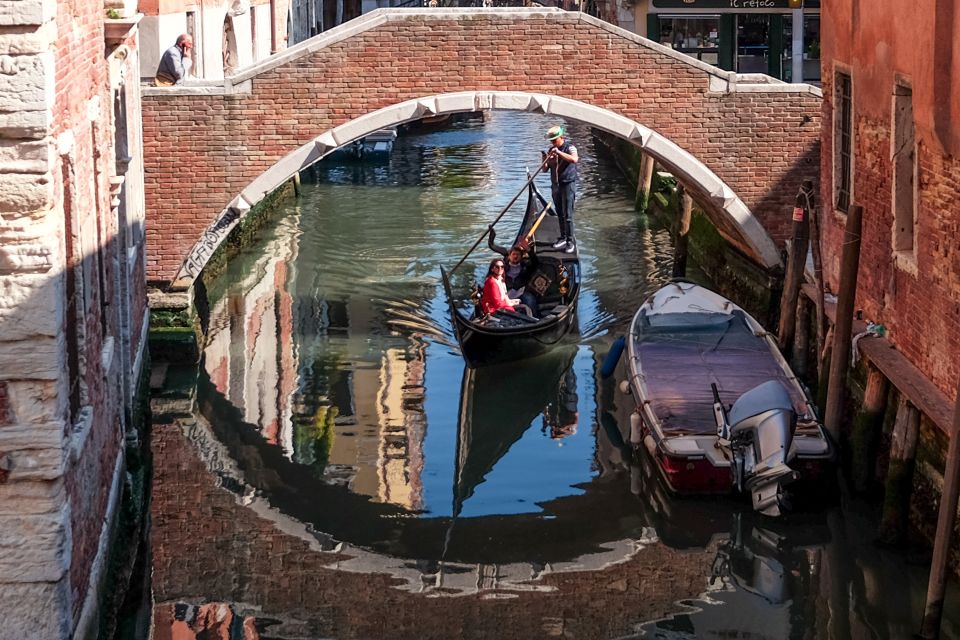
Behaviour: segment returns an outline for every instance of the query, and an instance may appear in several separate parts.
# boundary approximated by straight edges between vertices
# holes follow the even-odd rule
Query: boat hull
[[[769,380],[776,380],[787,390],[799,421],[790,448],[788,465],[800,478],[791,485],[791,491],[831,481],[835,450],[806,394],[772,340],[754,319],[728,300],[692,283],[679,281],[667,285],[649,297],[634,317],[627,342],[627,365],[629,388],[636,407],[632,442],[648,450],[668,488],[677,495],[718,494],[736,492],[731,464],[734,458],[728,444],[717,438],[710,387],[712,382],[719,387],[723,404],[728,406],[750,389]]]
[[[455,321],[458,325],[458,335],[462,354],[469,367],[478,367],[530,358],[546,353],[577,328],[576,313],[572,311],[548,327],[536,327],[524,333],[514,332],[505,335],[483,330],[469,321],[465,321],[459,314]]]

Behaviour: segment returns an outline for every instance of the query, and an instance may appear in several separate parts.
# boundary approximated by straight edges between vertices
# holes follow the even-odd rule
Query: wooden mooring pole
[[[829,376],[825,417],[825,425],[835,442],[839,442],[849,363],[852,338],[852,328],[857,285],[863,208],[859,205],[852,205],[848,212],[844,236],[835,326]]]
[[[815,195],[811,186],[810,190],[803,193],[807,200],[807,207],[809,214],[811,251],[813,260],[813,273],[815,289],[816,321],[816,330],[814,334],[816,339],[816,355],[817,376],[821,378],[825,377],[824,372],[820,367],[825,349],[824,343],[827,330],[827,322],[824,301],[824,287],[820,235],[819,210],[816,206]]]
[[[812,189],[812,183],[806,181],[797,195],[792,217],[793,221],[791,242],[781,301],[778,340],[780,350],[785,352],[792,347],[795,334],[797,306],[800,287],[803,278],[809,246],[809,212],[807,208],[807,199],[804,194],[805,189]]]
[[[677,224],[677,231],[674,250],[674,260],[672,276],[675,277],[685,278],[688,254],[688,238],[692,215],[693,199],[682,186],[678,186],[680,206],[680,212]]]
[[[649,201],[655,162],[653,157],[645,153],[641,152],[641,163],[638,178],[635,206],[638,210],[643,211],[647,209]]]
[[[958,501],[960,497],[960,433],[960,384],[956,400],[944,475],[944,482],[940,504],[926,600],[925,611],[920,634],[923,639],[933,639],[939,636],[946,582],[946,573],[949,557],[949,550],[957,513]]]
[[[901,546],[905,540],[908,526],[909,500],[911,490],[920,422],[920,412],[904,395],[900,393],[895,423],[891,439],[890,457],[885,487],[885,492],[878,538],[881,543],[891,546]]]
[[[888,380],[876,366],[867,363],[867,377],[862,408],[855,419],[852,434],[852,481],[855,491],[860,492],[866,491],[872,478],[875,451],[885,412],[889,386]]]
[[[809,372],[810,333],[811,327],[810,323],[811,307],[810,299],[800,294],[798,301],[795,341],[792,361],[795,372],[799,378],[805,379]]]

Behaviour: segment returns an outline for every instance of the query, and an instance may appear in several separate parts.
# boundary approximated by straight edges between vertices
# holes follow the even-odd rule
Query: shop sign
[[[768,9],[794,9],[803,7],[803,0],[652,0],[652,4],[656,8],[675,9],[679,8],[708,9],[759,10]]]

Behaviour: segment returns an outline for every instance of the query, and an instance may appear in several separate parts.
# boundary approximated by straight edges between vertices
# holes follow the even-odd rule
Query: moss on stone
[[[253,244],[259,237],[262,230],[289,201],[295,197],[295,183],[291,179],[266,196],[250,210],[228,235],[211,257],[203,269],[203,275],[208,281],[214,279],[225,271],[230,260],[245,248]]]
[[[176,363],[196,362],[199,358],[200,352],[199,346],[202,342],[202,337],[199,333],[199,325],[195,323],[189,327],[166,327],[150,328],[148,338],[150,356],[154,361]]]
[[[193,315],[189,309],[179,310],[180,311],[166,310],[151,310],[150,315],[150,330],[176,329],[179,328],[191,328],[194,323]]]

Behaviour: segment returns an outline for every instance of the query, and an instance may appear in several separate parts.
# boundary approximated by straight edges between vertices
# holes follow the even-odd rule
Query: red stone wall
[[[948,11],[954,4],[923,0],[913,3],[873,3],[867,12],[850,0],[826,4],[823,12],[824,123],[832,123],[834,115],[834,74],[836,67],[851,73],[855,114],[853,200],[864,207],[857,307],[863,309],[865,318],[883,323],[889,329],[889,339],[951,399],[960,370],[960,233],[960,64],[960,47],[950,47],[935,34],[940,30],[960,34],[960,7]],[[893,90],[898,77],[912,86],[919,168],[915,236],[916,256],[915,269],[898,265],[892,249],[893,222]],[[830,288],[837,291],[845,216],[833,208],[833,129],[827,124],[823,127],[821,196],[825,223],[825,267]]]
[[[817,178],[820,100],[816,95],[792,93],[710,93],[708,73],[580,19],[575,12],[519,18],[510,14],[466,14],[459,18],[413,14],[407,19],[387,22],[253,78],[250,95],[212,96],[145,95],[143,104],[148,224],[148,279],[165,284],[173,278],[190,248],[230,201],[254,179],[288,153],[328,129],[375,110],[417,97],[469,90],[518,90],[559,95],[615,111],[658,131],[698,157],[733,188],[778,241],[786,237],[795,196],[801,180]]]
[[[122,411],[119,309],[116,286],[120,261],[128,258],[118,245],[117,217],[111,209],[111,180],[116,170],[113,103],[103,33],[103,3],[99,0],[76,0],[58,3],[58,35],[55,45],[56,86],[51,135],[55,138],[68,131],[72,133],[73,145],[67,156],[73,168],[73,186],[68,190],[63,183],[62,156],[57,158],[58,166],[54,173],[56,200],[62,208],[67,192],[72,192],[70,203],[76,222],[77,246],[82,258],[84,297],[76,302],[83,319],[81,367],[84,378],[83,404],[92,408],[92,418],[85,428],[75,431],[72,425],[66,424],[65,482],[70,504],[71,545],[69,579],[75,622],[86,599],[93,561],[99,548],[115,466],[122,439]],[[131,315],[139,326],[146,305],[144,285],[133,283],[130,300]],[[135,354],[141,347],[137,333],[130,347]],[[128,113],[128,126],[133,127],[137,112]]]

